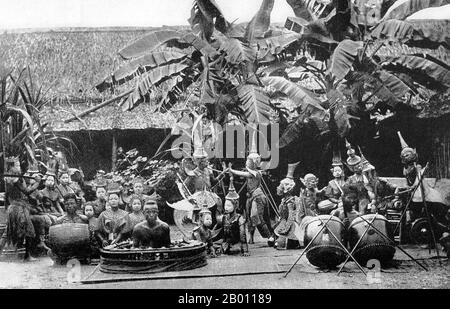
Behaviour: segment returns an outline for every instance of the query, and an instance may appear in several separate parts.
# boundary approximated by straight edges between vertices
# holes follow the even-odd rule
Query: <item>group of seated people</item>
[[[73,223],[88,224],[94,256],[98,253],[99,248],[120,242],[131,237],[135,240],[135,245],[139,247],[145,246],[170,247],[170,238],[168,225],[157,218],[158,212],[157,200],[158,196],[154,194],[150,196],[143,194],[144,188],[144,180],[138,177],[133,180],[133,194],[125,194],[120,185],[115,182],[107,182],[97,179],[93,184],[96,194],[95,200],[85,201],[85,194],[75,182],[71,182],[69,170],[61,170],[57,178],[55,172],[50,169],[43,176],[35,166],[30,166],[25,174],[21,175],[20,167],[17,163],[9,168],[8,175],[18,177],[6,177],[7,193],[6,199],[8,203],[6,228],[0,240],[0,254],[6,244],[12,245],[16,248],[25,247],[25,260],[29,261],[36,260],[32,255],[44,250],[51,253],[51,244],[46,240],[50,227],[55,225]],[[161,234],[157,241],[144,237],[149,229]]]

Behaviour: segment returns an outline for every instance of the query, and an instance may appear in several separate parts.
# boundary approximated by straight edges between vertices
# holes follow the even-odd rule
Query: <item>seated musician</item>
[[[331,207],[336,208],[340,202],[343,191],[342,188],[345,184],[345,177],[344,173],[343,166],[339,153],[335,153],[333,157],[331,172],[334,178],[328,182],[328,184],[325,190],[325,195],[332,204],[327,206],[328,214]],[[331,206],[334,204],[336,206]]]
[[[360,213],[355,209],[358,209],[358,196],[359,192],[357,187],[353,185],[347,185],[343,187],[342,206],[332,212],[332,215],[336,216],[343,222],[345,231],[344,236],[344,243],[347,247],[350,237],[348,228],[353,220],[360,216]]]
[[[363,175],[367,178],[368,182],[366,186],[370,198],[372,202],[368,206],[367,212],[377,213],[380,212],[384,215],[389,204],[390,200],[384,197],[392,196],[397,193],[397,187],[393,184],[384,179],[378,177],[374,166],[369,163],[361,153],[362,162],[363,166]]]
[[[249,256],[248,244],[247,242],[245,226],[246,221],[244,216],[243,216],[237,212],[239,201],[239,196],[234,189],[234,185],[230,185],[229,191],[226,197],[224,207],[225,213],[222,218],[223,234],[223,252],[226,254],[230,254],[232,246],[239,243],[242,256]],[[231,180],[231,184],[234,182]]]
[[[158,207],[156,201],[152,200],[147,200],[144,205],[143,212],[146,220],[137,224],[134,228],[132,233],[133,247],[136,248],[169,248],[171,244],[170,235],[170,229],[168,224],[162,221],[158,217]]]
[[[358,188],[353,185],[347,185],[343,187],[342,206],[332,212],[332,216],[333,215],[339,218],[343,222],[346,229],[354,219],[361,214],[357,211],[358,205]]]
[[[36,234],[36,239],[38,239],[38,243],[37,248],[41,248],[47,251],[51,248],[46,247],[45,241],[45,237],[46,233],[56,218],[46,214],[42,207],[42,197],[38,189],[41,184],[41,182],[43,175],[39,171],[37,164],[38,163],[34,161],[30,162],[25,176],[28,176],[27,181],[27,185],[26,189],[29,205],[30,203],[30,211],[31,219],[35,229]]]
[[[200,223],[198,227],[194,228],[192,235],[192,239],[202,242],[207,244],[207,253],[212,257],[216,257],[215,249],[214,248],[212,238],[212,234],[210,228],[212,225],[212,214],[210,210],[205,207],[199,212],[200,218]]]
[[[142,209],[143,203],[141,199],[138,195],[133,195],[130,201],[132,212],[126,215],[118,226],[117,231],[118,236],[116,238],[113,242],[114,243],[120,242],[127,239],[131,237],[133,229],[137,224],[146,220]]]
[[[348,149],[347,153],[348,157],[346,161],[349,168],[354,174],[348,177],[346,184],[348,185],[352,185],[357,188],[358,194],[358,211],[362,214],[366,214],[370,208],[371,209],[375,202],[373,198],[373,194],[369,193],[370,189],[369,182],[367,178],[363,173],[364,165],[360,156],[356,155],[355,151],[346,140],[346,146]]]
[[[99,234],[98,234],[101,239],[103,247],[109,245],[117,236],[117,228],[124,218],[128,213],[125,211],[119,208],[119,200],[120,186],[115,183],[110,183],[108,189],[108,203],[109,207],[100,214],[98,218],[99,220]]]
[[[55,225],[59,224],[76,223],[87,223],[87,221],[81,216],[77,213],[78,206],[77,202],[77,198],[75,194],[74,193],[70,194],[69,192],[64,198],[64,205],[66,210],[66,214],[63,216],[58,218],[56,221]]]

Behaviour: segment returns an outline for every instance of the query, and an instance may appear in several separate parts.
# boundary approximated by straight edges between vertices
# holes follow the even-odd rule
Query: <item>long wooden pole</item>
[[[116,97],[99,104],[88,109],[84,111],[79,114],[63,121],[66,123],[76,120],[89,114],[90,113],[95,111],[116,101],[128,95],[134,91],[134,89],[133,89],[119,95]]]
[[[3,174],[6,174],[7,172],[6,153],[6,147],[5,142],[6,144],[4,133],[5,135],[5,127],[3,122],[0,117],[0,136],[2,145],[2,149],[3,155],[2,153],[3,165]],[[7,207],[7,190],[6,179],[4,179],[4,188],[5,200],[4,204],[6,210]]]
[[[111,158],[112,162],[111,161],[112,165],[111,171],[112,169],[113,173],[116,169],[117,155],[117,133],[115,129],[113,129],[112,132],[112,154]]]

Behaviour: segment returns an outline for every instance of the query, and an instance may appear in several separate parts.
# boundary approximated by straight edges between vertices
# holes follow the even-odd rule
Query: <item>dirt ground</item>
[[[10,260],[0,259],[0,288],[32,288],[43,289],[58,288],[77,289],[110,288],[131,289],[142,288],[175,289],[198,288],[227,289],[260,289],[313,288],[336,289],[349,288],[380,289],[403,288],[427,288],[431,289],[450,288],[450,263],[448,259],[435,259],[435,250],[431,254],[426,250],[411,246],[405,248],[410,254],[427,265],[429,271],[425,271],[412,261],[398,249],[395,256],[396,266],[378,271],[366,269],[367,276],[358,270],[355,263],[349,262],[342,273],[338,277],[337,270],[323,271],[319,270],[310,264],[304,256],[285,279],[282,275],[291,266],[303,250],[292,250],[282,251],[267,247],[263,239],[257,238],[255,244],[250,246],[251,257],[231,256],[221,256],[213,260],[209,260],[207,266],[190,272],[197,277],[185,279],[172,279],[169,272],[165,278],[160,275],[158,280],[146,278],[146,280],[88,284],[76,283],[69,283],[69,281],[84,279],[89,276],[90,279],[106,278],[121,278],[120,275],[111,275],[101,274],[95,265],[82,265],[78,277],[71,270],[71,266],[55,266],[49,257],[41,257],[38,261],[25,263],[17,260]],[[199,278],[202,274],[223,274],[225,269],[227,276]],[[252,274],[246,275],[229,276],[234,271],[239,273],[248,272]],[[220,265],[221,271],[217,270],[216,265]],[[272,273],[267,274],[259,274],[263,271]]]

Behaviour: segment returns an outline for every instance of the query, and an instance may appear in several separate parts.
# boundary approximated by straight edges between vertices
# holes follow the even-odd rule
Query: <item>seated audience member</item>
[[[96,200],[95,200],[93,205],[94,209],[94,213],[95,217],[99,217],[100,214],[105,210],[106,210],[107,198],[106,186],[97,186],[95,190],[96,192]]]
[[[125,211],[119,208],[119,198],[120,188],[116,183],[112,183],[108,189],[108,204],[110,207],[103,211],[98,217],[99,221],[99,236],[101,237],[102,245],[105,246],[109,245],[117,236],[116,232],[117,228],[124,218],[128,213]]]
[[[134,248],[148,247],[155,248],[163,248],[161,247],[169,248],[171,244],[170,235],[170,229],[168,224],[162,221],[158,217],[158,207],[155,200],[148,200],[145,204],[143,210],[146,220],[138,224],[134,227],[132,235],[133,243]]]
[[[131,208],[132,212],[126,215],[123,220],[118,226],[116,231],[118,235],[113,243],[119,242],[127,239],[131,237],[133,229],[137,224],[146,220],[142,210],[142,201],[139,196],[133,195],[130,201]]]
[[[56,190],[55,183],[55,176],[51,172],[47,172],[45,178],[45,188],[39,192],[42,197],[43,206],[46,213],[49,213],[55,216],[60,216],[64,215],[64,211],[61,205],[62,195]]]
[[[56,187],[62,197],[63,197],[69,194],[76,194],[77,204],[79,208],[80,210],[85,201],[83,197],[83,192],[82,192],[80,187],[76,184],[71,182],[70,174],[68,170],[64,170],[60,172],[59,183],[60,184]],[[61,203],[65,202],[62,198]]]
[[[90,242],[91,246],[91,256],[94,257],[98,257],[99,255],[99,250],[101,246],[101,240],[98,236],[98,230],[99,222],[98,218],[95,217],[94,210],[94,206],[93,202],[87,202],[85,205],[84,209],[84,213],[87,218],[87,221],[89,225]]]

